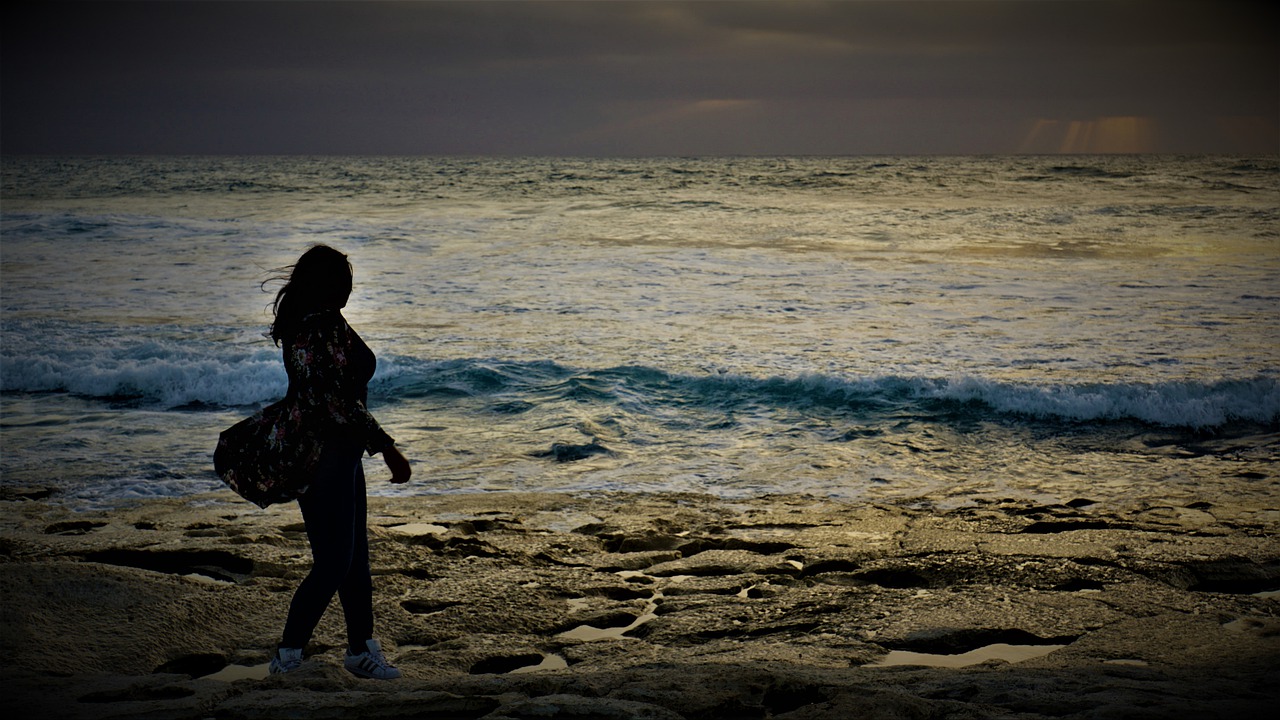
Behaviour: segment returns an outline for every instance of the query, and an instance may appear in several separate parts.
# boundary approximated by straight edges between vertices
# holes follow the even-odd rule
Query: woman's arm
[[[400,484],[408,482],[412,472],[408,461],[396,446],[392,444],[383,449],[382,453],[385,462],[392,475],[390,482],[396,484]]]

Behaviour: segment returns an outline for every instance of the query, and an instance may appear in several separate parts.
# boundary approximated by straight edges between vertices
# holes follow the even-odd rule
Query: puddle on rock
[[[1014,663],[1046,655],[1066,645],[1013,645],[998,643],[973,650],[962,654],[946,655],[893,650],[879,660],[862,666],[864,667],[917,666],[956,668],[969,666],[992,660],[999,660]]]
[[[511,670],[509,674],[519,674],[551,670],[560,670],[568,668],[568,664],[565,658],[557,654],[547,654],[539,664],[522,667]]]
[[[442,525],[427,523],[409,523],[401,525],[388,526],[387,530],[412,536],[435,535],[442,535],[448,533],[449,529]]]
[[[201,679],[229,682],[246,679],[260,680],[269,677],[269,663],[264,663],[260,665],[249,666],[232,664],[228,665],[218,672],[203,676]]]
[[[203,583],[219,585],[236,585],[234,581],[213,577],[209,575],[198,572],[193,572],[180,576],[182,577],[191,580]]]
[[[586,641],[587,642],[625,639],[626,633],[657,618],[656,610],[663,597],[661,589],[655,588],[654,593],[642,613],[626,626],[606,628],[599,628],[585,624],[561,633],[557,637],[568,640]],[[655,578],[639,571],[617,571],[616,575],[630,582],[654,582]],[[690,576],[671,576],[663,579],[669,584],[680,582]],[[574,600],[569,600],[570,608],[574,607]]]
[[[626,633],[656,618],[656,604],[651,602],[644,612],[626,626],[607,628],[598,628],[588,625],[582,625],[570,630],[560,633],[557,637],[568,640],[574,640],[587,642],[625,639]]]

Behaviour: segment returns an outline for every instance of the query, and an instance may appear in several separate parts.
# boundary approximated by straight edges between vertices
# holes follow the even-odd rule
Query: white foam
[[[18,355],[6,353],[3,362],[3,390],[29,392],[63,391],[85,396],[111,398],[115,397],[138,398],[171,407],[195,403],[222,405],[251,405],[283,396],[287,383],[281,360],[277,358],[196,358],[186,354],[136,359],[100,352],[96,353],[36,354]]]
[[[940,382],[936,388],[925,393],[943,399],[961,401],[980,401],[999,411],[1045,418],[1058,418],[1076,421],[1132,419],[1159,425],[1200,428],[1219,426],[1234,420],[1270,423],[1280,418],[1280,384],[1275,379],[1260,377],[1247,380],[1223,381],[1205,384],[1188,382],[1068,385],[1064,384],[1036,385],[1001,383],[969,377]]]

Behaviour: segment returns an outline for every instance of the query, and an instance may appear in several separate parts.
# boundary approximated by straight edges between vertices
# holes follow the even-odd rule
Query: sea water
[[[535,158],[5,158],[0,233],[0,484],[54,488],[53,500],[85,506],[220,490],[210,457],[219,431],[285,393],[280,351],[265,336],[275,284],[261,284],[317,242],[349,253],[357,285],[345,315],[379,356],[370,408],[414,462],[414,483],[390,487],[376,459],[368,461],[373,495],[487,491],[687,491],[729,497],[792,492],[847,499],[968,503],[982,498],[1208,500],[1224,495],[1275,508],[1280,405],[1280,161],[1273,157],[929,157],[577,159]]]

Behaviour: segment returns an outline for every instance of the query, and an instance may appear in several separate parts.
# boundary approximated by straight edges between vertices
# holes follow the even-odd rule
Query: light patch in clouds
[[[1158,146],[1155,122],[1151,117],[1122,116],[1118,117],[1105,117],[1088,120],[1037,120],[1018,150],[1023,153],[1107,154],[1112,153],[1146,153],[1155,152]]]

